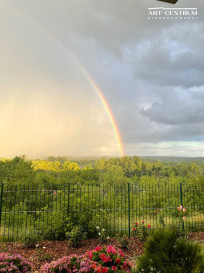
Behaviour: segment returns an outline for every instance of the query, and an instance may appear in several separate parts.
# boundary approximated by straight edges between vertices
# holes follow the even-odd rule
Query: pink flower
[[[187,209],[183,208],[183,212],[186,212],[186,210]]]
[[[89,257],[91,260],[92,256],[92,251],[89,251]]]
[[[116,271],[118,269],[114,266],[112,266],[112,270]]]
[[[178,208],[176,209],[180,211],[182,209],[180,207],[176,207]]]
[[[107,252],[110,253],[116,254],[117,253],[116,249],[112,246],[108,246],[106,249]]]
[[[120,256],[123,257],[124,257],[124,253],[119,249]]]

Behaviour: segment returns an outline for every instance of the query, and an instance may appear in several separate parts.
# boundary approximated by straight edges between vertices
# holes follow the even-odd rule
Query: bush
[[[149,238],[145,245],[144,250],[144,254],[139,258],[138,263],[137,273],[145,272],[146,273],[199,273],[204,272],[204,262],[201,247],[197,243],[188,241],[183,237],[179,237],[179,233],[173,228],[169,230],[161,230],[155,231],[153,235]]]
[[[100,228],[98,225],[96,228],[98,234],[99,242],[102,244],[106,243],[109,238],[109,237],[105,229],[104,228]]]
[[[42,266],[40,272],[47,273],[56,272],[56,273],[75,272],[85,272],[90,273],[95,271],[93,269],[96,263],[95,263],[83,255],[82,256],[72,255],[70,256],[66,256],[57,260],[58,261],[52,261],[51,263],[47,263]]]
[[[139,239],[143,241],[145,241],[150,234],[151,225],[147,224],[149,225],[146,226],[143,220],[141,224],[137,223],[135,223],[135,226],[133,228],[133,236],[138,238]]]
[[[118,241],[120,245],[121,248],[124,249],[128,249],[128,245],[129,241],[128,243],[128,237],[126,235],[122,235],[124,236],[118,237]]]
[[[33,231],[35,230],[28,230],[28,232],[24,234],[21,235],[19,239],[20,239],[20,241],[23,247],[28,248],[35,248],[36,244],[38,244],[41,240],[42,242],[42,237],[38,234]]]
[[[99,222],[101,218],[102,217],[98,214],[95,215],[94,210],[89,210],[91,211],[86,210],[82,212],[77,214],[77,216],[74,212],[70,217],[70,219],[69,224],[70,222],[74,225],[72,226],[80,226],[82,231],[86,233],[88,239],[89,238],[93,238],[97,237],[96,222]],[[88,204],[84,204],[85,207],[85,205],[89,206]]]
[[[124,258],[124,254],[121,250],[117,250],[112,246],[102,247],[98,246],[92,251],[90,251],[86,253],[87,257],[94,261],[95,262],[99,263],[93,267],[95,267],[95,271],[105,273],[110,273],[116,271],[130,272],[131,270],[132,265],[128,260]]]
[[[27,273],[31,272],[32,265],[31,264],[31,263],[24,259],[22,256],[18,255],[9,255],[6,253],[0,253],[0,272],[22,272]]]
[[[82,245],[82,241],[86,239],[87,237],[85,231],[84,233],[81,227],[74,227],[71,231],[66,234],[68,239],[71,246],[76,247],[80,247]]]
[[[64,218],[59,218],[56,212],[53,212],[50,216],[49,221],[51,222],[52,220],[52,225],[47,225],[46,228],[44,226],[43,238],[46,240],[59,240],[59,241],[67,239],[66,238],[66,233],[70,231],[73,227],[73,225],[70,219],[68,218],[62,219]],[[40,225],[43,229],[44,224],[42,221],[40,224]]]

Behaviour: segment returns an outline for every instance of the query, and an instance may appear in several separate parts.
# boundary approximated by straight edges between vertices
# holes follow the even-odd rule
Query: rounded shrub
[[[21,255],[14,254],[16,255],[10,255],[6,253],[0,253],[0,272],[15,272],[21,273],[19,272],[27,273],[25,272],[29,273],[31,272],[32,264],[21,256]]]
[[[69,241],[70,246],[77,247],[75,248],[82,246],[83,239],[84,241],[87,237],[86,238],[86,234],[87,233],[83,232],[82,228],[77,226],[78,227],[74,227],[71,231],[66,233],[67,237]]]
[[[194,242],[188,241],[183,237],[180,237],[178,231],[175,229],[164,229],[162,230],[155,231],[145,244],[144,249],[144,254],[140,257],[138,261],[136,273],[143,273],[141,272],[150,273],[200,273],[204,272],[204,260],[201,246]]]

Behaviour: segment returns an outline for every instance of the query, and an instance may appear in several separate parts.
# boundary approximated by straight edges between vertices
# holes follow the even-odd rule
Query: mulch
[[[33,272],[38,272],[40,268],[44,263],[52,261],[67,255],[76,254],[81,255],[90,250],[93,250],[96,246],[101,245],[98,239],[90,239],[84,241],[82,247],[76,248],[70,247],[67,241],[45,241],[41,242],[34,248],[23,248],[21,244],[16,242],[10,242],[0,243],[0,252],[6,252],[10,254],[19,254],[28,260],[33,263]],[[126,258],[132,259],[139,256],[143,253],[143,247],[144,243],[139,240],[139,239],[131,237],[128,243],[128,249],[123,250]],[[204,232],[198,232],[194,233],[188,234],[188,239],[196,240],[202,242],[204,241]],[[112,245],[117,248],[122,248],[117,239],[109,239],[107,243],[102,245]]]

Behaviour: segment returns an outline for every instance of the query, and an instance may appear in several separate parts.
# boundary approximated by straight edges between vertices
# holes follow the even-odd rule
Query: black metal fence
[[[60,229],[65,229],[69,223],[77,225],[82,218],[96,226],[106,229],[107,234],[111,236],[120,233],[131,235],[133,226],[136,222],[141,223],[143,220],[145,225],[151,225],[151,228],[157,228],[162,226],[177,225],[182,225],[182,227],[192,230],[204,228],[204,188],[189,187],[181,184],[177,185],[161,185],[141,186],[137,184],[111,185],[106,184],[102,185],[78,185],[68,184],[57,186],[41,186],[41,187],[21,185],[21,186],[11,186],[2,184],[0,196],[0,241],[13,240],[17,240],[22,236],[28,232],[39,233],[46,237],[46,234],[60,232]]]

